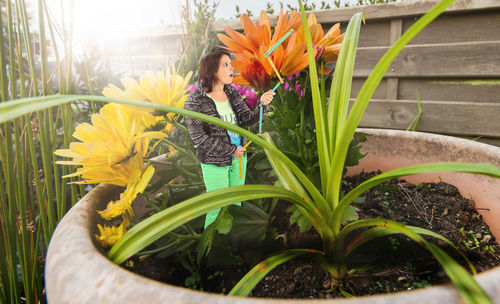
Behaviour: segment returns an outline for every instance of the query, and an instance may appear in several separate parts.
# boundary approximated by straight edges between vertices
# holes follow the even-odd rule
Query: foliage
[[[236,12],[235,17],[237,18],[239,18],[243,15],[240,12],[240,8],[237,4],[235,7]],[[272,3],[271,5],[268,1],[266,4],[266,5],[268,8],[269,9],[265,11],[268,12],[271,14],[273,14],[269,11],[272,11],[274,14],[274,10],[272,8]],[[246,9],[246,14],[251,17],[254,14],[248,9]]]
[[[0,126],[0,230],[2,234],[0,246],[0,303],[45,303],[43,281],[43,265],[48,244],[55,227],[66,211],[84,195],[84,187],[74,184],[68,185],[60,177],[69,173],[72,168],[61,168],[55,165],[54,149],[68,146],[74,128],[73,123],[86,118],[82,113],[90,111],[89,103],[80,101],[71,105],[62,105],[49,109],[44,109],[4,121]],[[84,92],[90,92],[88,76],[96,71],[89,68],[85,74],[74,73],[73,68],[78,65],[73,58],[71,27],[71,21],[64,27],[58,27],[48,12],[44,0],[30,2],[22,0],[9,0],[1,2],[0,24],[2,39],[0,46],[0,105],[8,104],[8,100],[48,95],[57,92],[61,94]],[[66,41],[63,53],[57,42],[58,35],[63,36]],[[27,13],[34,12],[36,16]]]
[[[417,99],[417,105],[418,113],[410,123],[406,130],[407,131],[411,130],[412,131],[417,131],[417,130],[419,126],[420,122],[423,112],[419,96],[417,91],[416,95]]]
[[[108,63],[107,65],[103,54],[96,48],[89,47],[87,46],[84,52],[81,56],[81,58],[75,59],[75,69],[71,79],[73,91],[83,94],[93,95],[103,91],[102,90],[110,83],[117,82],[116,75],[110,73]],[[98,109],[93,108],[94,114]],[[57,88],[52,90],[57,91]]]
[[[285,78],[285,84],[277,90],[278,96],[273,101],[273,107],[267,114],[263,129],[271,134],[276,146],[295,163],[299,166],[306,175],[316,186],[320,185],[320,175],[318,157],[317,142],[315,132],[316,128],[315,123],[311,88],[308,83],[310,74],[306,72],[302,72]],[[361,142],[365,141],[366,137],[361,134],[356,133],[350,146],[347,155],[345,166],[354,166],[358,164],[358,160],[364,156],[359,151]]]
[[[0,230],[4,232],[0,246],[0,303],[19,303],[23,297],[26,303],[45,303],[43,283],[43,266],[49,240],[58,222],[69,208],[85,195],[90,186],[67,183],[76,181],[74,177],[65,180],[61,178],[76,169],[72,166],[55,166],[56,156],[52,153],[57,149],[67,149],[76,123],[89,121],[91,115],[100,109],[100,105],[80,99],[70,104],[62,105],[49,109],[39,108],[36,112],[6,121],[0,126]],[[61,27],[48,11],[44,0],[35,1],[27,9],[28,1],[20,0],[1,1],[2,11],[0,22],[3,43],[0,47],[0,80],[2,104],[9,100],[54,94],[69,94],[73,93],[92,94],[98,93],[113,79],[104,65],[99,53],[89,49],[83,57],[77,58],[73,51],[72,16],[67,14],[62,18],[68,18]],[[120,231],[109,231],[109,235],[119,235]],[[33,16],[27,12],[34,12],[38,16]]]
[[[326,1],[322,1],[318,4],[317,2],[312,2],[312,0],[310,4],[309,0],[305,0],[304,2],[303,0],[303,9],[306,11],[322,10],[331,9],[332,7]],[[287,8],[292,11],[300,11],[300,7],[294,7],[293,5],[287,4]],[[340,1],[334,1],[333,5],[335,5],[335,7],[340,7]],[[347,4],[349,3],[344,3]]]
[[[186,75],[188,72],[193,71],[194,75],[193,74],[194,83],[197,84],[199,62],[203,56],[211,51],[215,47],[216,41],[215,33],[209,30],[209,25],[214,19],[215,12],[217,8],[218,2],[212,2],[208,0],[194,0],[191,7],[188,1],[187,3],[183,8],[183,24],[185,32],[182,41],[183,45],[181,58],[174,64],[180,74]]]
[[[356,5],[361,6],[368,5],[383,4],[395,2],[402,1],[408,1],[406,0],[357,0],[357,1]]]

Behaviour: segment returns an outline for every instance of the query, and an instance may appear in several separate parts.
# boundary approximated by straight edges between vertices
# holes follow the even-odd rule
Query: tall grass
[[[69,186],[60,177],[75,169],[55,165],[54,149],[68,146],[73,129],[72,121],[75,116],[70,105],[63,105],[8,121],[0,125],[0,303],[44,303],[43,268],[45,253],[51,236],[57,224],[68,208],[78,200],[84,189],[73,185]],[[2,44],[0,44],[0,74],[1,102],[15,99],[61,93],[71,93],[72,39],[71,30],[58,29],[48,12],[45,1],[5,0],[0,4],[5,7],[7,15],[0,15],[0,26],[2,30]],[[68,37],[62,37],[65,42],[64,56],[60,56],[57,46],[56,36],[58,32],[69,33]],[[27,3],[35,7],[36,16],[28,16]],[[48,69],[51,61],[55,63],[53,70]],[[72,27],[71,23],[65,26]]]

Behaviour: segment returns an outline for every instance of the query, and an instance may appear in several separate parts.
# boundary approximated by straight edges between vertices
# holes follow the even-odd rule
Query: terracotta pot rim
[[[373,135],[382,135],[388,137],[399,137],[411,139],[420,139],[428,141],[437,142],[441,142],[446,141],[447,143],[451,143],[462,146],[464,149],[466,148],[478,151],[482,154],[496,157],[500,157],[500,147],[498,147],[488,144],[467,139],[460,138],[452,136],[431,133],[415,131],[396,130],[390,129],[366,128],[358,128],[356,132],[362,132],[367,133]]]

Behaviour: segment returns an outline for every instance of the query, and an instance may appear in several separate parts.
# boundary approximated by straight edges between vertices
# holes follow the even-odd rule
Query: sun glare
[[[174,24],[180,24],[181,20],[181,4],[179,0],[96,0],[76,1],[73,1],[73,15],[74,37],[82,43],[93,42],[101,46],[112,40],[130,38],[139,35],[143,35],[152,29]],[[70,15],[70,1],[64,0],[61,8],[61,0],[48,0],[47,2],[56,16],[60,15],[64,9],[64,15],[67,23]]]

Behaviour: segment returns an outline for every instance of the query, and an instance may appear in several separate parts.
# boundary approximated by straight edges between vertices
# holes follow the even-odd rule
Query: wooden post
[[[402,33],[402,19],[393,19],[391,20],[390,29],[390,44],[391,46],[401,37]],[[399,78],[395,77],[391,77],[387,79],[387,95],[386,99],[389,100],[397,100],[398,98],[398,92]]]

